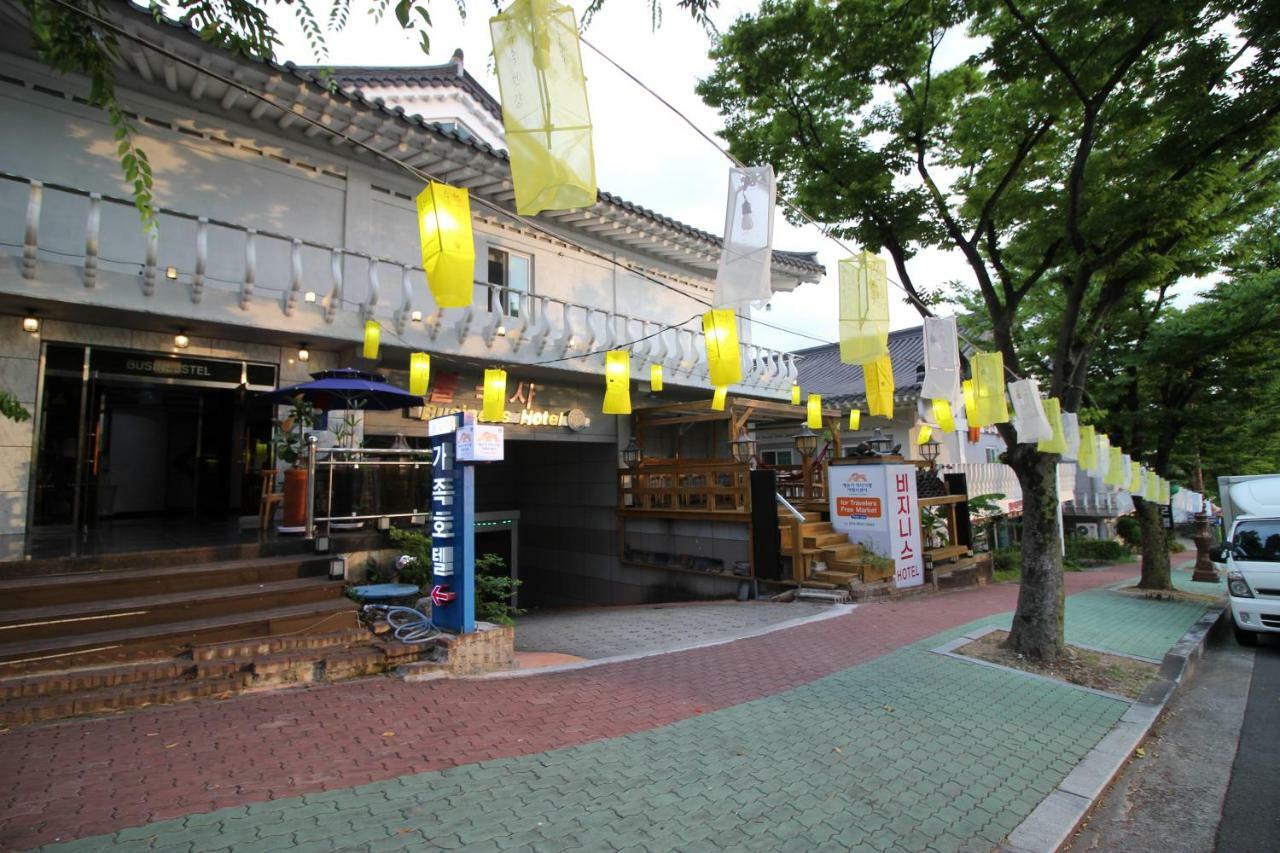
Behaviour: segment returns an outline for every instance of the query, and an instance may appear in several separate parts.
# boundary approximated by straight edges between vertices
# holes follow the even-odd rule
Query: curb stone
[[[1008,837],[1005,843],[998,848],[1001,853],[1056,853],[1070,837],[1132,755],[1134,750],[1146,737],[1178,689],[1192,678],[1203,654],[1207,637],[1227,611],[1227,604],[1221,603],[1213,606],[1184,634],[1164,656],[1157,678],[1150,684],[1110,731]]]

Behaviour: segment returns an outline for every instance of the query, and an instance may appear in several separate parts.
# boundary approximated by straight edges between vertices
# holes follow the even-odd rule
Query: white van
[[[1214,555],[1215,561],[1226,564],[1228,591],[1235,637],[1241,645],[1256,646],[1259,633],[1280,634],[1280,511],[1280,475],[1261,476],[1220,478],[1219,483],[1228,535],[1225,545]]]

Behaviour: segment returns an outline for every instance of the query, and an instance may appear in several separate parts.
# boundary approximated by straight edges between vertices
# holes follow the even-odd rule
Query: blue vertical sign
[[[475,631],[474,525],[474,470],[471,466],[459,464],[456,457],[456,430],[465,424],[465,416],[460,413],[430,420],[428,429],[432,452],[431,522],[432,554],[432,622],[443,630],[460,633]]]

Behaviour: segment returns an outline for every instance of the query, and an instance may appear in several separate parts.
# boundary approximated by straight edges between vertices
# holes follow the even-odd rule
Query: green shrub
[[[1066,541],[1066,556],[1072,560],[1121,560],[1129,555],[1129,550],[1124,544],[1110,540],[1103,540],[1075,537],[1069,537]]]
[[[1117,520],[1117,533],[1126,545],[1132,548],[1136,548],[1141,546],[1141,527],[1139,522],[1134,516],[1124,516]]]
[[[992,552],[992,580],[997,583],[1015,580],[1020,577],[1021,551],[1020,546],[997,549]]]
[[[511,600],[520,582],[512,579],[507,572],[505,562],[500,556],[490,553],[476,558],[476,619],[504,625],[514,625],[514,617],[524,612],[512,606]],[[431,538],[418,530],[394,528],[390,531],[393,541],[408,555],[415,559],[401,570],[398,579],[399,583],[412,583],[424,589],[431,583]]]

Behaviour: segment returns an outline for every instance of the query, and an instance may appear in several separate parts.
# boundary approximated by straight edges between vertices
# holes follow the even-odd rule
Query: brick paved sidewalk
[[[1121,702],[928,654],[927,648],[974,620],[988,621],[1014,604],[1017,587],[1001,586],[865,606],[850,615],[734,644],[572,672],[514,680],[407,684],[379,679],[11,732],[0,738],[0,764],[13,769],[0,784],[0,837],[15,848],[129,828],[112,838],[87,838],[80,849],[163,846],[179,849],[329,849],[331,844],[488,847],[604,848],[637,842],[661,849],[731,846],[776,849],[803,836],[808,845],[864,843],[874,847],[989,843],[1007,833],[1124,711]],[[1068,626],[1074,640],[1140,654],[1195,619],[1187,608],[1099,591],[1071,598]],[[1072,592],[1094,589],[1133,576],[1133,566],[1067,577]],[[1119,636],[1110,622],[1075,617],[1115,598],[1135,610],[1112,614],[1130,629]]]

